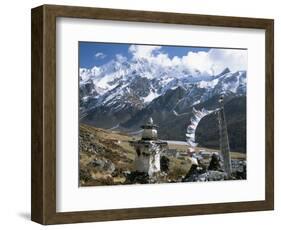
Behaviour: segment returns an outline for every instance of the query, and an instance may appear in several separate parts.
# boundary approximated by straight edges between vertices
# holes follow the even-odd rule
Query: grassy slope
[[[133,165],[134,153],[134,149],[130,146],[128,141],[132,139],[129,136],[122,134],[110,132],[105,130],[82,124],[80,126],[80,133],[81,143],[87,146],[94,145],[96,150],[92,151],[87,151],[87,148],[80,150],[80,185],[83,186],[101,185],[108,184],[113,184],[117,183],[124,181],[125,178],[119,175],[117,175],[114,177],[110,174],[97,169],[90,164],[94,160],[108,160],[112,162],[115,166],[117,171],[121,171],[132,170]]]

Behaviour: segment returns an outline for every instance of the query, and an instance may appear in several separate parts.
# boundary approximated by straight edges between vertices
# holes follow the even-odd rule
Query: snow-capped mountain
[[[90,69],[80,68],[80,108],[81,116],[85,117],[89,112],[99,108],[99,107],[110,108],[110,112],[114,113],[131,107],[138,110],[143,108],[157,98],[165,94],[167,90],[174,89],[180,86],[187,90],[186,99],[189,106],[197,104],[207,100],[217,94],[230,92],[240,94],[246,94],[246,71],[241,71],[233,73],[227,68],[220,74],[213,76],[205,72],[202,73],[198,70],[192,73],[188,69],[181,66],[169,66],[165,67],[149,62],[145,59],[131,60],[131,61],[115,59],[102,66]]]
[[[246,82],[246,71],[240,71],[232,72],[226,67],[220,74],[212,75],[205,72],[190,70],[181,66],[165,66],[150,62],[145,59],[129,60],[117,58],[101,66],[90,69],[80,68],[80,121],[101,128],[132,132],[139,130],[139,126],[145,122],[150,116],[159,126],[159,132],[160,138],[167,139],[184,140],[186,126],[192,114],[192,108],[202,109],[203,107],[207,109],[214,109],[218,106],[217,102],[220,94],[224,93],[226,104],[226,111],[230,111],[231,115],[230,133],[233,137],[237,136],[241,136],[241,132],[236,128],[241,126],[246,119],[246,112],[240,113],[245,110]],[[244,150],[244,144],[238,144],[235,148],[240,148]],[[237,140],[234,138],[235,144]]]

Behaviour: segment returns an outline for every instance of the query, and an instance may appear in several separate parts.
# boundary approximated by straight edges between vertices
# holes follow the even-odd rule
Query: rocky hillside
[[[90,126],[84,125],[80,125],[79,134],[79,146],[80,168],[80,186],[106,185],[122,183],[126,180],[125,179],[124,172],[132,170],[133,164],[134,154],[134,150],[130,147],[128,142],[131,138],[125,135],[116,133],[108,132],[107,131]]]

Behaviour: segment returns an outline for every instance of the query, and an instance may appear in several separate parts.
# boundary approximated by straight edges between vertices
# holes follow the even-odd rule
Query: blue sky
[[[88,42],[79,42],[79,58],[80,68],[91,68],[94,66],[99,66],[104,64],[115,58],[118,53],[130,60],[133,56],[129,49],[132,44],[110,43]],[[208,52],[211,48],[196,47],[178,46],[171,46],[161,45],[161,48],[154,52],[160,52],[168,55],[171,59],[176,56],[180,57],[186,56],[190,52],[196,52],[203,51]]]

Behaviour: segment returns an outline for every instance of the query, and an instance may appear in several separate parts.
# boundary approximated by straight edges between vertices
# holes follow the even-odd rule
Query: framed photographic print
[[[32,211],[31,219],[42,224],[53,224],[192,215],[267,210],[274,209],[274,66],[273,19],[264,19],[121,10],[67,6],[43,5],[32,10]]]

